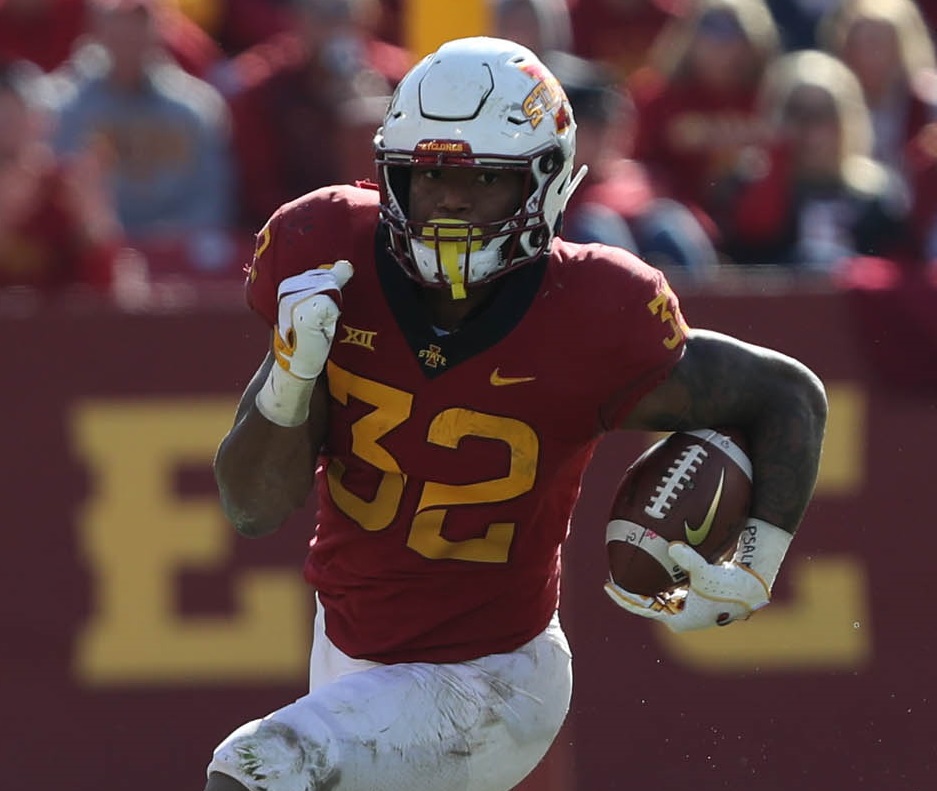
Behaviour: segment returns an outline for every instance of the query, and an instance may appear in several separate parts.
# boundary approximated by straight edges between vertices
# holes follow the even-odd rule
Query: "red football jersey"
[[[431,324],[414,285],[388,254],[375,190],[342,187],[316,191],[278,210],[260,235],[248,285],[248,301],[272,326],[276,319],[276,286],[283,278],[342,258],[352,261],[356,274],[343,290],[343,306],[327,368],[331,400],[330,427],[317,474],[318,522],[305,567],[306,578],[319,591],[329,637],[347,655],[379,661],[459,661],[518,648],[545,628],[559,602],[560,555],[583,472],[600,433],[620,420],[681,356],[686,329],[677,302],[662,274],[621,249],[555,241],[550,255],[505,277],[491,304],[456,332],[441,335]]]

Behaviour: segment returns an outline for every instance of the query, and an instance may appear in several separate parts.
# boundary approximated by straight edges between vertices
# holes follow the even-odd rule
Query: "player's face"
[[[465,167],[429,167],[419,166],[413,168],[410,185],[410,220],[420,222],[444,219],[456,219],[467,223],[480,224],[496,222],[513,215],[522,203],[525,178],[522,172]]]

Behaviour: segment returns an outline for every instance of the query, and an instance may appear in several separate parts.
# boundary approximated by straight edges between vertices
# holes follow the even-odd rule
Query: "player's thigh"
[[[547,751],[566,716],[571,688],[570,656],[565,640],[557,624],[514,653],[489,656],[467,663],[437,665],[421,663],[382,666],[345,675],[263,719],[242,727],[220,745],[209,769],[232,776],[252,791],[293,791],[323,789],[335,791],[508,791],[533,769]]]

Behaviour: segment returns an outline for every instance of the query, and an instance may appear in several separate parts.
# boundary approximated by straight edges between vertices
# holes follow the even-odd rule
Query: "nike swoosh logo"
[[[516,384],[534,381],[537,378],[533,376],[519,377],[504,377],[500,375],[500,369],[497,368],[491,373],[490,380],[491,385],[496,386],[503,386]]]
[[[697,527],[693,528],[684,520],[684,527],[688,543],[692,546],[698,546],[703,543],[711,530],[722,494],[724,481],[725,469],[721,471],[717,488],[706,514],[701,524]]]

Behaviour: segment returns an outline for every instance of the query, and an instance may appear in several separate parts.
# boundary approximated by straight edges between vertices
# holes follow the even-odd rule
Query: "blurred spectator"
[[[65,62],[70,56],[74,43],[85,27],[85,0],[0,0],[0,59],[7,61],[22,59],[30,61],[45,71],[50,71]]]
[[[569,52],[572,46],[572,39],[570,15],[565,0],[488,0],[492,8],[493,35],[520,43],[542,57],[546,52],[555,51]]]
[[[71,67],[55,74],[56,149],[69,156],[90,150],[105,152],[108,182],[123,229],[135,246],[166,239],[197,239],[201,257],[192,261],[195,266],[219,266],[225,234],[233,225],[233,167],[229,142],[229,121],[226,103],[216,89],[187,73],[165,56],[157,37],[152,0],[95,0],[89,42],[76,56]]]
[[[696,0],[576,0],[569,3],[573,36],[573,52],[578,55],[602,62],[612,69],[620,81],[624,81],[648,62],[651,45],[667,23],[686,14]]]
[[[821,20],[824,16],[833,12],[843,0],[766,0],[770,10],[779,30],[783,50],[790,52],[802,49],[814,49],[818,47],[818,28]]]
[[[371,95],[353,96],[340,104],[339,111],[339,125],[342,133],[338,137],[336,183],[355,183],[359,181],[367,181],[376,182],[376,177],[373,138],[378,128],[383,122],[390,96]]]
[[[34,63],[48,73],[65,63],[79,44],[87,28],[88,9],[96,4],[97,0],[0,0],[0,59],[24,59]],[[199,77],[207,77],[218,64],[223,56],[221,49],[208,35],[177,9],[159,0],[153,0],[153,10],[158,11],[157,24],[160,38],[169,54],[186,70]]]
[[[937,26],[937,0],[917,0],[917,5],[925,20],[928,28],[933,34]]]
[[[360,97],[387,97],[413,60],[406,51],[376,39],[370,31],[376,8],[375,0],[294,0],[291,30],[237,56],[232,63],[233,87],[229,98],[234,120],[234,137],[239,171],[241,219],[243,228],[257,231],[279,205],[318,187],[339,182],[343,167],[338,154],[344,132],[342,108]]]
[[[93,151],[66,163],[56,159],[49,144],[47,119],[37,100],[39,70],[35,65],[18,62],[0,65],[0,290],[14,286],[26,286],[43,293],[57,292],[70,286],[85,285],[103,293],[111,286],[114,262],[121,245],[120,228],[101,182],[101,174]]]
[[[169,0],[173,4],[212,38],[229,58],[287,29],[289,24],[286,11],[289,0]]]
[[[717,255],[704,230],[689,210],[675,201],[655,195],[644,166],[629,157],[628,141],[632,139],[636,119],[634,107],[627,93],[623,92],[612,72],[600,64],[565,53],[552,53],[545,58],[546,64],[561,83],[571,103],[577,125],[577,163],[589,167],[586,176],[572,197],[564,214],[563,237],[574,242],[597,242],[627,249],[671,275],[702,279],[713,273],[718,263]]]
[[[937,271],[937,103],[934,104],[934,121],[923,127],[910,143],[908,160],[914,194],[914,199],[912,219],[916,245],[924,259]]]
[[[659,190],[693,209],[713,237],[717,234],[710,215],[723,181],[734,168],[740,152],[763,138],[764,126],[755,109],[758,82],[768,65],[778,54],[778,32],[763,0],[700,0],[688,16],[669,22],[655,42],[650,67],[637,73],[631,81],[639,119],[634,156],[648,166]]]
[[[404,28],[404,17],[408,4],[408,0],[379,0],[380,10],[374,25],[374,32],[377,37],[383,40],[399,46],[406,46]]]
[[[908,143],[927,122],[932,95],[937,87],[934,47],[921,13],[912,0],[844,0],[839,8],[822,22],[821,35],[825,50],[840,58],[858,78],[870,111],[874,135],[872,156],[906,176],[905,152]]]
[[[738,188],[728,204],[723,223],[725,252],[740,264],[771,264],[829,273],[848,258],[858,255],[885,257],[906,256],[908,206],[895,174],[872,157],[872,128],[859,83],[851,71],[838,59],[817,50],[805,50],[783,56],[772,65],[764,80],[759,106],[772,131],[772,145],[748,151],[745,170],[740,170]]]
[[[936,29],[937,31],[937,0],[916,0],[915,4],[923,17],[924,21],[931,33],[932,38]]]

